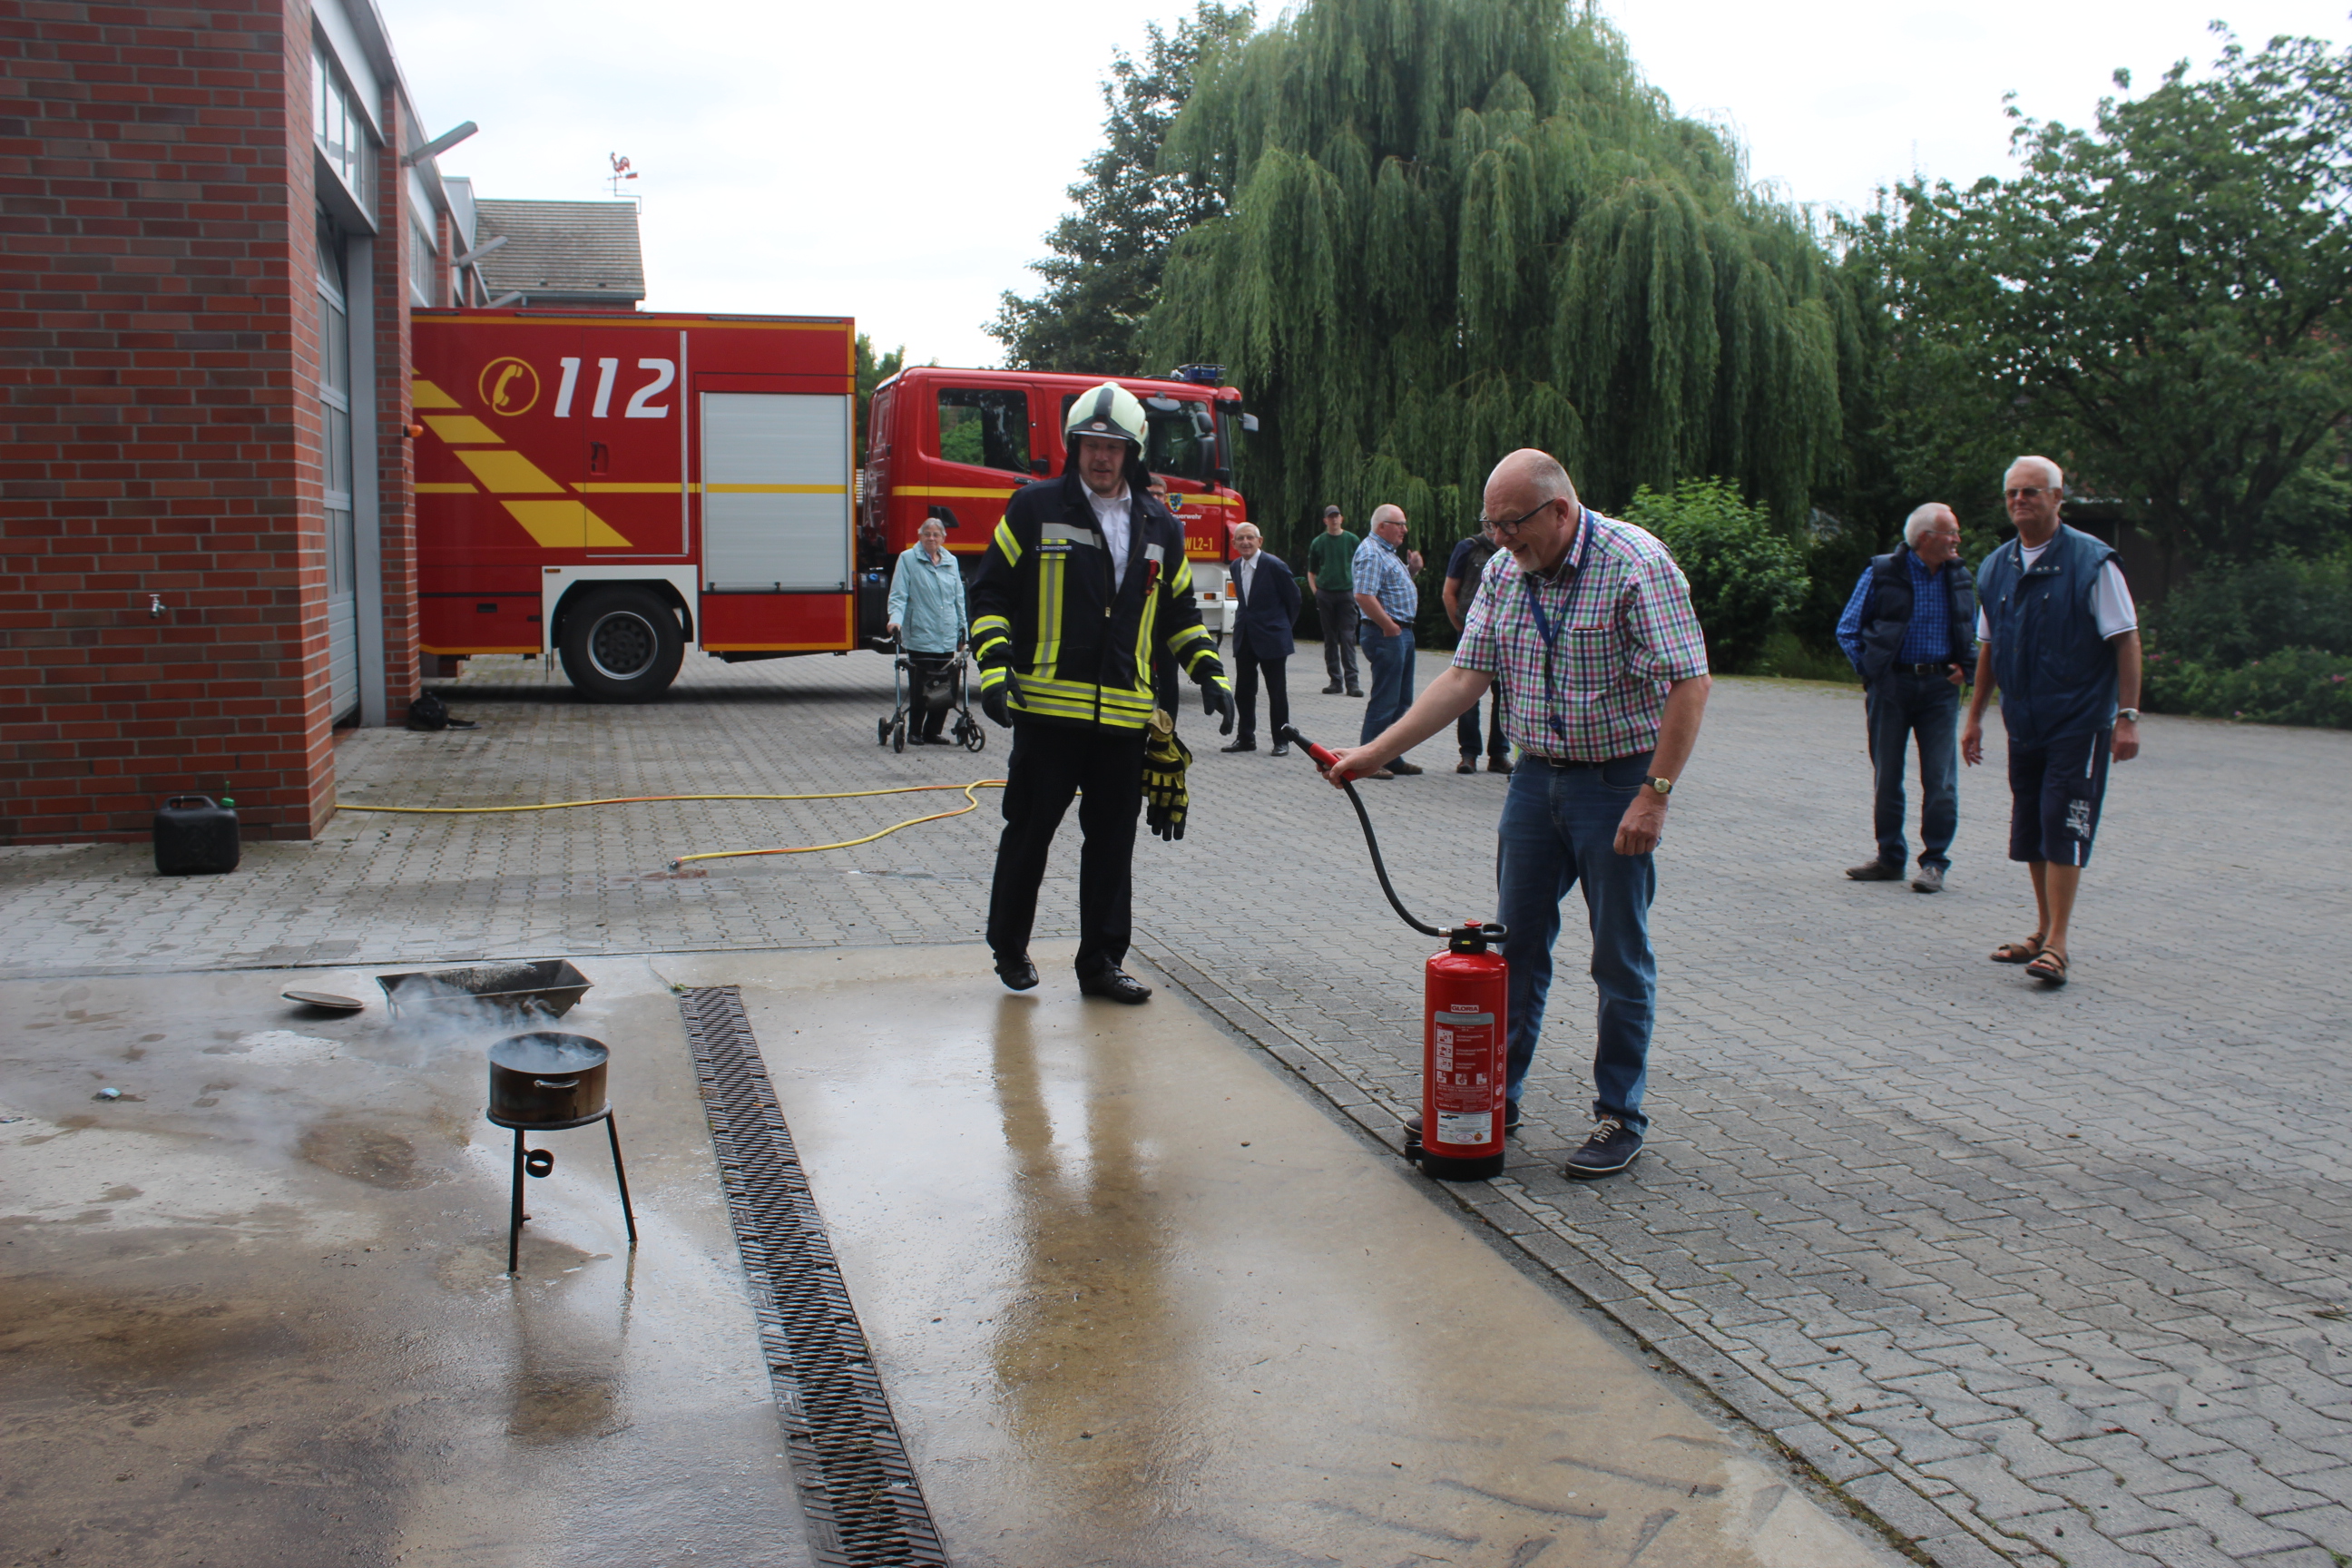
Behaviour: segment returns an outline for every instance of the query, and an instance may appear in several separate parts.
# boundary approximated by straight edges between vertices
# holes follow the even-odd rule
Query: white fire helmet
[[[1131,444],[1139,457],[1146,447],[1146,416],[1141,403],[1130,393],[1114,382],[1107,382],[1080,394],[1071,405],[1065,426],[1065,447],[1075,455],[1076,438],[1087,435],[1120,438]]]

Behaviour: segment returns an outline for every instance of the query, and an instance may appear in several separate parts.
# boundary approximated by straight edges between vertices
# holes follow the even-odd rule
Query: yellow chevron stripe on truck
[[[518,500],[509,497],[566,495],[567,486],[550,476],[522,453],[507,447],[498,433],[474,416],[462,413],[419,413],[419,419],[445,444],[538,545],[545,549],[632,549],[634,544],[579,500]],[[428,379],[412,379],[412,400],[416,409],[457,409],[461,405]],[[682,487],[677,482],[649,483],[582,483],[582,493],[677,493]],[[476,493],[473,484],[430,480],[415,486],[418,495]]]

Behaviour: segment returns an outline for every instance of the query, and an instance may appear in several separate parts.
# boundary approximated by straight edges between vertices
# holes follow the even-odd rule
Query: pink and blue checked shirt
[[[1709,673],[1703,633],[1691,606],[1686,581],[1665,547],[1651,533],[1585,509],[1568,554],[1550,580],[1523,574],[1507,550],[1487,563],[1453,661],[1459,668],[1496,677],[1502,687],[1505,731],[1524,752],[1593,763],[1654,749],[1669,683]]]

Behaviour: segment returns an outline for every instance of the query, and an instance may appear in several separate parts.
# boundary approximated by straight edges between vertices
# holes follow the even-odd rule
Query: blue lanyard
[[[1541,603],[1539,586],[1532,577],[1523,574],[1524,598],[1535,620],[1544,652],[1546,698],[1551,708],[1550,729],[1564,742],[1568,739],[1560,712],[1554,663],[1554,651],[1559,633],[1571,622],[1574,605],[1580,591],[1584,570],[1580,563],[1572,566],[1568,593],[1556,625],[1546,613]],[[1587,542],[1585,514],[1580,510],[1578,529],[1562,561],[1578,562],[1580,545]]]
[[[1559,624],[1554,625],[1542,606],[1539,587],[1530,575],[1524,583],[1526,602],[1534,618],[1546,652],[1548,682],[1550,675],[1550,655],[1560,629],[1568,624],[1580,587],[1583,574],[1580,564],[1572,565],[1568,595],[1563,605]],[[1584,516],[1580,510],[1577,534],[1572,537],[1570,549],[1562,560],[1573,562],[1577,559],[1579,543],[1582,541],[1586,525]]]

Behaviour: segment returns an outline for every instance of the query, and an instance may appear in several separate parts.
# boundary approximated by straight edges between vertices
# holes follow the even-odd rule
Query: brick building
[[[332,814],[337,725],[398,723],[417,688],[407,312],[449,302],[471,222],[457,223],[373,0],[231,0],[173,6],[0,1],[0,842],[142,837],[160,799],[183,790],[233,795],[250,835],[307,838]]]

